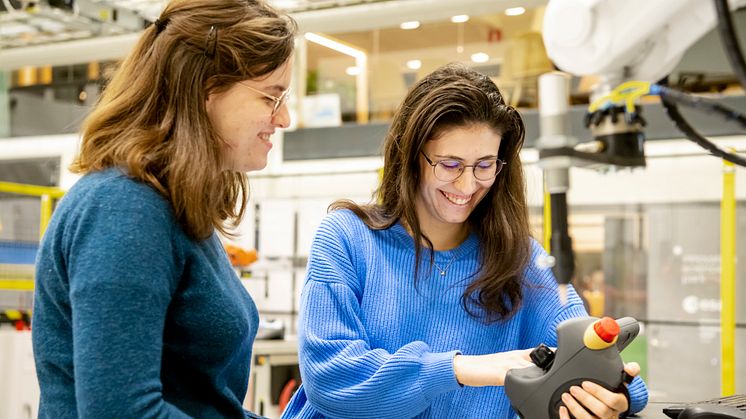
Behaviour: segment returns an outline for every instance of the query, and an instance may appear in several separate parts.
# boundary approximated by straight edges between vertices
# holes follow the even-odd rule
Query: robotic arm
[[[672,71],[688,48],[717,24],[719,14],[746,5],[746,0],[714,1],[690,0],[657,1],[649,0],[550,0],[545,11],[543,37],[549,58],[561,69],[570,74],[599,76],[599,82],[593,89],[589,111],[585,123],[591,130],[594,141],[582,143],[570,136],[567,122],[569,83],[566,73],[549,73],[539,78],[539,106],[541,133],[538,144],[540,158],[539,165],[544,169],[546,186],[551,198],[551,263],[560,286],[561,299],[566,297],[566,286],[572,279],[574,268],[572,242],[567,230],[567,206],[566,195],[569,188],[569,167],[574,166],[613,166],[630,167],[645,166],[643,129],[644,122],[635,108],[634,100],[647,94],[658,94],[672,119],[688,137],[713,153],[737,164],[746,166],[746,159],[724,152],[696,133],[677,112],[675,102],[720,113],[746,127],[746,117],[718,105],[652,84]],[[736,71],[743,82],[745,71]]]
[[[544,169],[545,186],[550,196],[551,216],[550,264],[559,284],[560,299],[565,303],[574,268],[572,241],[568,233],[566,196],[569,189],[569,168],[573,166],[615,166],[632,167],[645,165],[643,122],[634,102],[644,95],[659,95],[670,117],[688,137],[716,155],[746,167],[746,158],[723,151],[696,132],[676,110],[676,103],[718,113],[746,128],[746,116],[713,102],[650,83],[664,77],[677,65],[685,50],[719,22],[731,63],[742,83],[746,88],[746,65],[735,40],[729,10],[744,4],[746,0],[668,0],[550,0],[544,15],[544,41],[549,56],[559,68],[571,74],[600,76],[600,82],[594,89],[585,122],[591,130],[594,140],[582,143],[570,135],[568,119],[569,78],[567,73],[555,72],[542,75],[539,80],[540,137],[537,144],[539,151],[539,166]],[[591,328],[602,335],[595,326],[587,326],[594,319],[574,319],[562,323],[557,327],[558,348],[556,352],[540,347],[531,353],[535,367],[510,370],[506,377],[505,390],[520,417],[557,417],[560,395],[575,383],[590,379],[615,391],[623,386],[623,365],[618,353],[623,347],[596,345],[590,341]],[[634,319],[626,318],[615,323],[612,319],[598,320],[612,325],[624,326],[631,341],[640,327]],[[732,353],[722,364],[733,366]]]
[[[695,0],[655,1],[647,0],[550,0],[545,11],[543,37],[549,58],[560,68],[569,73],[579,75],[598,74],[606,85],[600,88],[610,89],[625,80],[657,81],[669,74],[678,63],[687,49],[717,24],[716,10],[711,1]],[[731,11],[746,4],[744,0],[730,0]]]

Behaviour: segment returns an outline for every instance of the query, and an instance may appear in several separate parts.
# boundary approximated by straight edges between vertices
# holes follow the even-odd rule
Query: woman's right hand
[[[454,357],[453,364],[456,377],[460,384],[468,386],[500,386],[504,385],[506,375],[509,370],[515,368],[524,368],[534,365],[530,359],[530,354],[533,349],[526,349],[483,355],[457,355]]]

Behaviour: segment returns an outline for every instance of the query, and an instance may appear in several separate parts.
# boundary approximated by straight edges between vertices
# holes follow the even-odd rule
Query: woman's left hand
[[[617,418],[629,408],[627,399],[624,394],[613,392],[593,382],[586,381],[580,386],[571,386],[569,393],[562,394],[562,400],[565,406],[560,407],[559,414],[561,419],[570,419],[570,414],[578,419],[593,418]],[[625,364],[624,370],[633,377],[638,375],[640,371],[640,367],[636,362]]]

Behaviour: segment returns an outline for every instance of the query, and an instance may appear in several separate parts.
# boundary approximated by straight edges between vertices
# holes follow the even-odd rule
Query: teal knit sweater
[[[40,418],[243,418],[251,415],[241,408],[247,388],[252,344],[259,323],[256,307],[232,269],[220,242],[215,235],[204,241],[194,241],[187,237],[173,216],[169,203],[152,188],[125,176],[120,170],[111,169],[85,176],[63,197],[56,209],[37,256],[36,285],[32,328],[33,348],[41,391]]]
[[[522,305],[509,320],[488,324],[466,313],[461,304],[461,297],[471,275],[478,269],[479,239],[473,234],[457,248],[435,253],[435,264],[447,272],[443,277],[437,268],[430,269],[426,252],[421,266],[425,273],[416,284],[413,279],[414,241],[400,223],[381,231],[372,231],[351,212],[346,210],[330,213],[319,228],[312,246],[299,320],[300,364],[303,383],[284,413],[283,418],[508,418],[516,416],[502,387],[464,387],[457,382],[452,363],[455,353],[477,355],[535,347],[540,343],[556,346],[556,325],[566,319],[587,315],[581,300],[571,287],[567,305],[560,304],[555,280],[551,270],[537,266],[537,258],[545,253],[537,243],[532,243],[532,260],[525,272]],[[637,377],[629,387],[632,413],[642,410],[647,401],[647,388]]]

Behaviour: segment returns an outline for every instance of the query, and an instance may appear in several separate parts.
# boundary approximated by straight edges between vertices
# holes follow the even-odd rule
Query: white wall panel
[[[309,255],[310,248],[317,229],[320,223],[327,214],[327,209],[331,201],[327,199],[307,199],[298,201],[298,212],[297,225],[298,231],[296,247],[297,256],[306,257]]]
[[[32,419],[38,416],[39,387],[36,375],[30,331],[16,331],[12,329],[0,329],[0,419]]]
[[[295,233],[295,204],[292,200],[284,199],[268,199],[259,201],[258,214],[258,223],[259,235],[258,252],[260,258],[288,258],[293,256]]]

